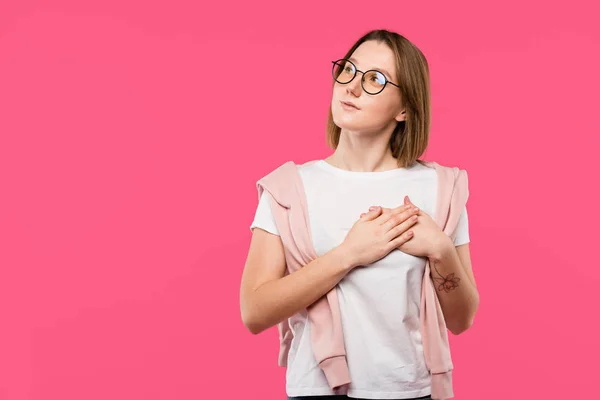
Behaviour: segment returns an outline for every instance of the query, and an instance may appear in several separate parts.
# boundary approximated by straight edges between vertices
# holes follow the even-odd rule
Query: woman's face
[[[356,133],[376,134],[395,122],[404,120],[404,116],[399,88],[388,83],[380,93],[372,95],[364,91],[361,85],[362,74],[358,71],[353,80],[345,85],[335,82],[332,97],[332,113],[335,124],[344,130]],[[398,84],[394,53],[387,45],[374,41],[368,41],[361,44],[349,58],[353,62],[357,69],[364,72],[373,69],[377,70],[383,73],[389,81]],[[352,102],[358,109],[343,105],[342,102]]]

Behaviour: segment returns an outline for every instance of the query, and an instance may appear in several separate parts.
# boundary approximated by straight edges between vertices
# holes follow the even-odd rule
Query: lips
[[[350,102],[341,101],[342,104],[348,107],[349,107],[359,110],[359,108],[357,106]]]

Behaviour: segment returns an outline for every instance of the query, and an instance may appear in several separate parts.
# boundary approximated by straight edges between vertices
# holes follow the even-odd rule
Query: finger
[[[364,213],[362,213],[360,214],[360,218],[362,218],[370,214],[371,213],[376,212],[376,210],[374,209],[368,212]]]
[[[413,207],[417,207],[412,201],[408,195],[406,195],[404,199],[405,206],[406,205],[408,205]],[[421,213],[419,210],[419,215],[421,215]]]
[[[387,221],[394,214],[404,211],[410,207],[406,205],[402,205],[395,208],[382,208],[382,213],[380,217],[380,222],[383,223]]]
[[[409,230],[409,231],[406,232],[397,237],[393,240],[388,243],[388,247],[389,251],[398,248],[410,240],[414,236],[413,232]]]
[[[383,231],[387,233],[388,232],[411,218],[411,217],[419,215],[419,209],[414,207],[410,207],[401,212],[395,212],[387,221],[383,223]],[[413,219],[414,223],[419,220]]]
[[[415,206],[411,204],[404,204],[402,205],[401,205],[392,209],[391,210],[392,213],[400,213],[410,209]]]
[[[415,225],[418,221],[418,215],[412,215],[401,223],[393,227],[388,231],[387,230],[386,236],[387,240],[392,241],[397,237],[401,235]]]
[[[393,209],[389,209],[389,211],[381,215],[379,219],[380,224],[384,224],[390,221],[398,215],[411,211],[412,206],[407,205],[403,205]],[[388,228],[388,230],[394,226],[401,222],[402,219],[398,219],[396,223],[392,222]],[[405,218],[413,214],[405,214]]]
[[[371,207],[369,212],[364,214],[361,214],[361,219],[365,221],[370,221],[378,217],[382,211],[380,206]]]
[[[383,207],[381,207],[381,212],[380,217],[385,217],[390,215],[391,213],[391,209]]]

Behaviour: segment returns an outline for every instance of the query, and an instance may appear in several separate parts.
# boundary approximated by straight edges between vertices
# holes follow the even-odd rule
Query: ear
[[[395,118],[398,122],[405,121],[406,119],[406,114],[405,110],[402,110]]]

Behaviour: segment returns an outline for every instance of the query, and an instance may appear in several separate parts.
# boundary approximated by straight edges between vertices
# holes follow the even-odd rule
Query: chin
[[[349,114],[345,110],[341,109],[332,109],[332,115],[334,123],[339,127],[343,129],[354,130],[361,129],[363,124],[360,118],[356,118],[360,116]]]
[[[344,130],[355,131],[359,132],[369,128],[368,126],[365,126],[364,121],[359,120],[356,118],[351,117],[353,116],[344,115],[342,110],[341,115],[336,115],[336,112],[332,113],[333,117],[333,122],[339,127]]]

